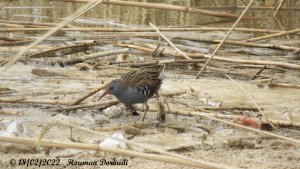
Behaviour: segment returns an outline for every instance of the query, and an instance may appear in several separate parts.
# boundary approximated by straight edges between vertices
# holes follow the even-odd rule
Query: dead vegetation
[[[59,23],[37,22],[27,22],[0,18],[0,62],[1,66],[0,103],[0,145],[9,146],[3,142],[34,146],[37,157],[44,157],[43,152],[50,157],[98,158],[99,153],[109,153],[108,157],[119,155],[169,163],[169,168],[179,165],[202,168],[277,168],[297,168],[297,150],[299,146],[300,119],[299,112],[300,65],[299,58],[300,45],[299,40],[299,29],[293,27],[286,30],[278,17],[280,10],[292,10],[290,3],[283,7],[286,1],[274,0],[272,4],[258,5],[253,0],[245,1],[236,1],[235,7],[242,10],[238,15],[219,11],[210,7],[186,7],[178,5],[113,0],[109,1],[62,0],[54,2],[59,4],[86,3]],[[107,6],[95,6],[102,3],[113,5],[171,10],[187,13],[197,13],[210,17],[229,18],[233,19],[228,27],[176,26],[160,26],[150,23],[144,26],[108,27],[94,26],[84,27],[74,21],[93,8],[107,8]],[[127,109],[111,96],[98,102],[98,94],[109,81],[131,70],[157,63],[166,65],[166,77],[160,92],[160,102],[156,104],[156,97],[150,100],[150,113],[144,123],[137,122],[138,117],[132,116]],[[280,25],[282,29],[270,27],[249,28],[238,26],[243,22],[268,22],[257,16],[246,15],[257,8],[270,12],[268,18]],[[253,157],[243,157],[247,164],[230,160],[234,155],[226,151],[246,151],[243,155],[252,154]],[[283,158],[281,156],[269,158],[269,154],[263,152],[271,149],[276,153],[281,150],[291,154]],[[153,121],[156,112],[167,113],[166,122]],[[0,165],[8,166],[8,151],[0,150],[3,155]],[[261,164],[252,152],[259,150],[266,163]],[[0,4],[0,9],[4,11],[9,4],[19,5],[11,0]],[[209,1],[212,6],[217,7],[230,8],[221,5],[219,1]],[[274,160],[291,161],[283,166],[273,163]],[[138,164],[134,158],[132,167],[139,168],[144,164]],[[220,158],[213,155],[203,157],[205,153],[219,154]],[[142,105],[136,108],[142,112],[146,107]],[[224,155],[228,156],[227,160],[220,160]],[[83,150],[93,150],[94,155]],[[158,162],[156,168],[165,164]],[[68,149],[77,149],[69,153]]]

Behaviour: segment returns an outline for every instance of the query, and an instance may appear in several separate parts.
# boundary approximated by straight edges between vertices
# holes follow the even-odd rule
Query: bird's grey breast
[[[145,103],[143,102],[147,101],[147,96],[146,98],[142,91],[141,90],[130,87],[128,87],[128,88],[118,95],[116,96],[119,101],[126,104],[130,105],[140,103]]]

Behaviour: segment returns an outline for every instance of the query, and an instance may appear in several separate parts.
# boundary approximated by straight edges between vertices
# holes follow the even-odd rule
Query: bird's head
[[[99,100],[106,95],[109,94],[116,96],[120,94],[121,91],[122,93],[122,81],[118,79],[117,79],[115,80],[114,80],[109,83],[108,84],[104,89],[104,91],[102,95],[100,96]]]

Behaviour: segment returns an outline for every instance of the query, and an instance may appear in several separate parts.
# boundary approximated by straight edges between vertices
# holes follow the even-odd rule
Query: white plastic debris
[[[104,141],[100,143],[100,146],[115,148],[117,148],[128,149],[128,148],[127,144],[123,141],[121,140],[125,140],[125,138],[122,133],[115,133],[111,136],[114,138],[116,138],[119,140],[117,140],[110,138],[105,139]]]
[[[20,122],[19,122],[14,121],[10,123],[7,127],[5,131],[0,132],[1,137],[2,136],[17,137],[25,137],[26,135],[26,130],[22,123]]]

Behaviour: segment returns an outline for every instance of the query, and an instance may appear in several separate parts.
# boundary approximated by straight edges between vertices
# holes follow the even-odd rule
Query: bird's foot
[[[126,105],[125,103],[125,107],[131,111],[133,116],[139,116],[139,114],[136,110],[136,108],[132,105]]]
[[[133,116],[139,116],[140,114],[135,110],[133,110],[132,113]]]

